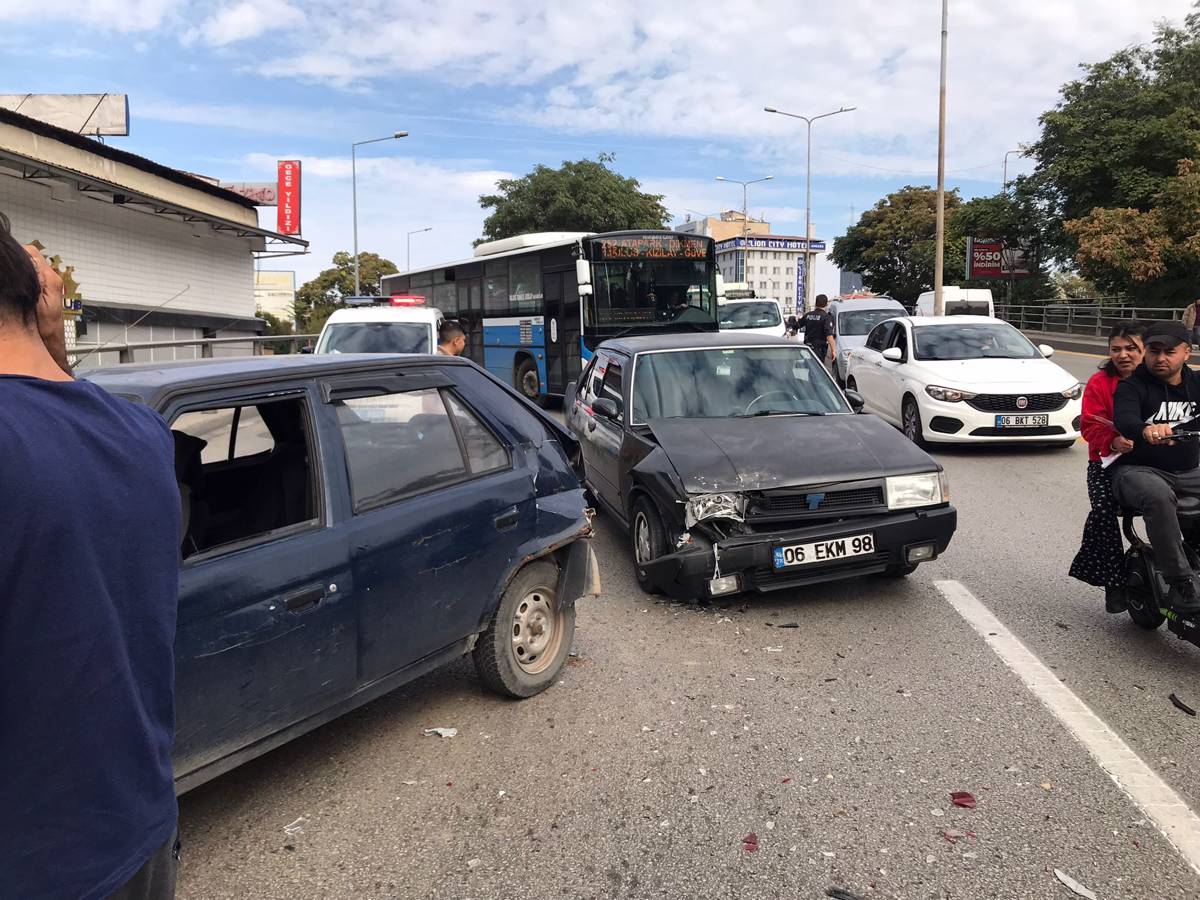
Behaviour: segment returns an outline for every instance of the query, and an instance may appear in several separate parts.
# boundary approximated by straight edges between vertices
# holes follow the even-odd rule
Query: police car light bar
[[[424,306],[426,297],[417,295],[393,295],[389,298],[391,305],[397,306]]]

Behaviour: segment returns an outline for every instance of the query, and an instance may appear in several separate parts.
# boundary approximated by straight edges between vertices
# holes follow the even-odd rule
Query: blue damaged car
[[[84,376],[111,392],[155,408],[171,426],[183,516],[176,656],[177,729],[174,754],[177,789],[183,792],[468,652],[485,687],[518,699],[540,692],[556,680],[572,646],[576,600],[600,592],[589,514],[576,472],[577,445],[557,423],[495,378],[466,360],[440,356],[248,357],[95,369]]]

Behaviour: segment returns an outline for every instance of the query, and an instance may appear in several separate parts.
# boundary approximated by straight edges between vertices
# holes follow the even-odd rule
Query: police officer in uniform
[[[826,294],[819,294],[815,299],[815,308],[804,315],[801,321],[804,331],[804,341],[823,363],[836,358],[836,347],[834,337],[834,320],[827,310],[828,300]]]

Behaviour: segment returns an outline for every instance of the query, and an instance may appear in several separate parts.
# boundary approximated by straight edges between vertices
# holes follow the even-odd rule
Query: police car
[[[347,307],[333,312],[321,332],[314,353],[321,354],[378,353],[431,353],[436,351],[438,329],[444,317],[438,309],[426,306],[424,297],[406,295],[386,297],[352,297],[345,300]]]

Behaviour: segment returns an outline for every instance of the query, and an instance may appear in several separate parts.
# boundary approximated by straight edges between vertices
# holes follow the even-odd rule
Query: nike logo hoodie
[[[1116,464],[1146,466],[1176,473],[1189,471],[1200,466],[1200,444],[1192,442],[1154,446],[1145,441],[1141,433],[1148,424],[1176,424],[1195,418],[1200,397],[1200,376],[1186,365],[1182,370],[1181,384],[1171,385],[1160,380],[1143,364],[1129,377],[1118,384],[1114,397],[1114,425],[1121,434],[1134,442],[1133,450],[1121,456]]]

